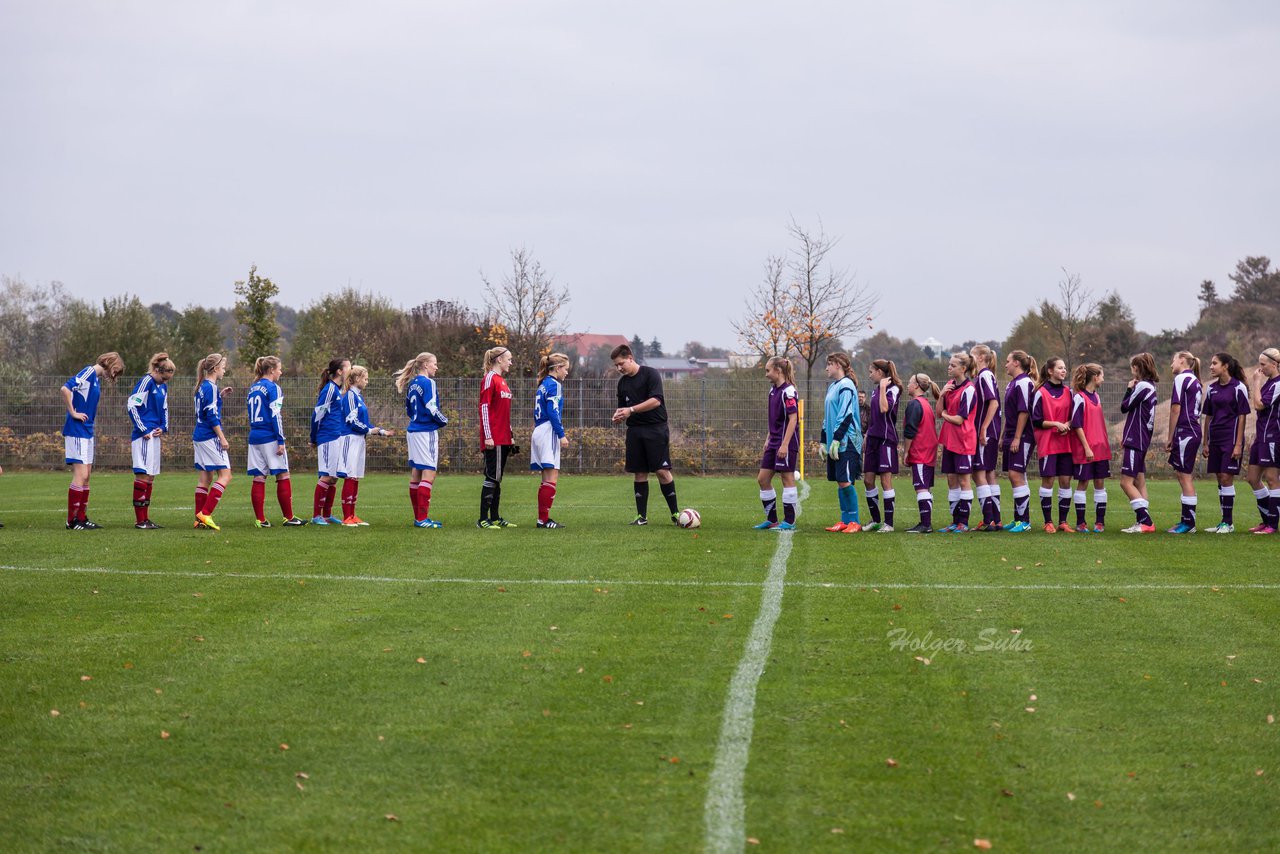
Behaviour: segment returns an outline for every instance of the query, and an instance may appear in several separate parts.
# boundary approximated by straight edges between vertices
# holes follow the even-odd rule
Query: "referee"
[[[622,344],[611,352],[611,360],[621,376],[618,383],[618,407],[611,418],[614,425],[626,421],[625,470],[634,475],[634,492],[637,514],[631,525],[648,525],[647,512],[649,490],[648,473],[655,473],[662,493],[668,505],[672,521],[676,521],[678,504],[669,455],[669,435],[661,376],[655,369],[637,363],[629,346]]]

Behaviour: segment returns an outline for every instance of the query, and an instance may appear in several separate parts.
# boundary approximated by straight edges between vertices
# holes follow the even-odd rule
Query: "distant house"
[[[690,376],[700,376],[704,374],[706,369],[704,365],[695,359],[674,358],[647,358],[643,360],[643,364],[658,370],[664,379],[680,380]]]
[[[588,360],[600,347],[605,346],[610,350],[619,345],[630,344],[629,338],[622,335],[608,335],[585,333],[577,333],[553,337],[551,344],[554,351],[563,351],[573,348],[578,355],[578,363],[580,367],[586,365]]]

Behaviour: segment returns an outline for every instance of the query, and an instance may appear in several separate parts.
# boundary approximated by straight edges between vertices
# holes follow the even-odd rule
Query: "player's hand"
[[[1233,447],[1232,458],[1235,459],[1242,459],[1242,446],[1238,444]]]
[[[955,389],[954,381],[948,380],[941,391],[945,394]]]
[[[882,391],[887,388],[890,383],[890,379],[887,375],[880,380],[879,385]]]
[[[83,423],[88,421],[88,415],[80,412],[76,412],[71,415],[73,419]]]
[[[484,446],[486,450],[495,448],[495,444],[492,438],[484,441]]]
[[[626,420],[628,416],[627,413],[629,409],[628,407],[618,407],[612,415],[612,423],[617,424]]]
[[[834,440],[828,445],[828,455],[833,458],[838,458],[840,451],[839,442]]]
[[[1135,378],[1130,380],[1126,387],[1129,389],[1133,389],[1137,383],[1137,379]]]
[[[1209,455],[1209,448],[1207,443],[1202,447],[1201,456],[1207,459]]]
[[[1086,446],[1084,450],[1085,452],[1086,459],[1091,462],[1094,460],[1094,453],[1090,447]]]
[[[286,451],[286,447],[282,444],[278,445],[277,452],[277,456],[281,456],[285,455]]]
[[[155,438],[161,436],[163,432],[164,432],[162,428],[155,428],[149,435],[150,437]]]
[[[818,455],[822,461],[826,461],[829,457],[826,444],[822,443],[823,444],[819,444],[818,451]]]
[[[1172,443],[1173,442],[1169,441],[1165,443],[1164,450],[1167,454],[1172,452]]]
[[[222,450],[229,450],[229,441],[225,438],[221,438],[219,441],[219,445]]]
[[[563,449],[569,447],[569,441],[567,436],[560,439],[560,447]]]
[[[228,394],[233,390],[233,386],[226,386],[220,390],[220,396],[224,397]]]

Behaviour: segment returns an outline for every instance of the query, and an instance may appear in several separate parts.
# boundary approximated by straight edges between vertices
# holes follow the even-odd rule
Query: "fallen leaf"
[[[387,821],[396,822],[400,821],[397,815],[393,813],[389,813],[384,816]]]
[[[1230,655],[1226,656],[1226,659],[1230,661],[1236,659],[1238,655],[1232,654],[1234,655]]]
[[[679,764],[681,759],[677,756],[673,756],[668,759],[668,763],[675,764]]]
[[[898,611],[902,610],[902,606],[899,604],[895,603],[892,608],[892,610],[897,611]]]
[[[831,828],[830,832],[833,834],[843,834],[845,829],[836,827],[837,828]]]
[[[193,598],[201,598],[205,595],[201,592],[196,592],[192,594]]]
[[[1036,709],[1035,707],[1027,707],[1026,706],[1025,711],[1029,713],[1033,713],[1037,710]]]
[[[282,743],[278,746],[280,750],[285,751],[289,750],[289,745],[286,743]]]
[[[549,717],[551,715],[551,711],[548,709],[543,709],[541,714],[545,717]]]
[[[1124,597],[1118,597],[1118,600],[1122,603],[1127,603],[1127,599]]]
[[[1067,792],[1066,796],[1069,801],[1074,801],[1077,797],[1073,794],[1075,793]]]
[[[602,682],[607,683],[612,683],[614,678],[610,675],[606,675],[602,677]]]
[[[309,775],[305,772],[297,772],[294,776],[299,779],[309,780]]]
[[[135,665],[131,662],[125,662],[123,665],[124,669],[133,669]]]
[[[975,848],[983,850],[989,850],[992,848],[992,844],[989,839],[981,838],[975,838],[973,842]]]
[[[1251,681],[1256,684],[1262,684],[1262,680],[1257,678],[1253,678]]]
[[[1262,769],[1258,769],[1254,772],[1256,776],[1263,776],[1264,774],[1264,770]]]
[[[1039,567],[1043,567],[1045,563],[1041,562],[1036,562],[1033,566]]]
[[[623,725],[623,729],[628,730],[632,729],[632,724],[628,723]]]
[[[1000,559],[1003,562],[1007,562],[1007,558],[1002,556]]]
[[[521,654],[523,656],[522,657],[526,658],[531,657],[532,653],[528,650],[523,650]]]
[[[892,768],[897,768],[899,763],[894,759],[892,758],[887,758],[885,761],[886,766]]]
[[[382,652],[391,652],[393,648],[389,647],[383,648]]]
[[[299,791],[303,791],[305,790],[303,784],[299,781],[295,781],[295,785],[296,787]]]
[[[1020,565],[1015,565],[1014,569],[1017,570],[1022,570],[1024,567]]]
[[[507,589],[503,586],[499,586],[497,589],[497,592],[502,593],[506,593]]]
[[[160,737],[164,740],[170,739],[170,733],[164,730],[160,730]]]
[[[920,662],[927,666],[931,664],[931,660],[927,658],[919,656],[915,656],[913,659]]]
[[[91,681],[92,677],[89,675],[82,675],[79,679],[83,682]]]
[[[1100,800],[1095,800],[1093,804],[1096,808],[1102,808],[1104,803]]]
[[[634,701],[636,705],[641,706],[645,705],[645,703],[643,700]]]
[[[56,709],[51,709],[49,713],[51,717],[55,717],[55,718],[60,716],[60,711]]]
[[[1225,687],[1228,685],[1227,681],[1223,680],[1220,682],[1220,686]]]
[[[385,737],[381,735],[378,735],[377,738],[379,742],[383,742],[385,741]]]
[[[204,642],[205,638],[202,636],[196,635],[198,636],[193,636],[193,640],[197,642]]]
[[[1037,695],[1033,694],[1031,694],[1028,699],[1033,702],[1037,700]]]
[[[760,843],[758,838],[752,837],[748,837],[746,840],[747,843],[753,845],[759,845]]]
[[[1275,717],[1273,714],[1269,714],[1266,719],[1268,724],[1275,724]]]
[[[1102,560],[1098,559],[1100,560],[1096,560],[1095,562],[1097,565],[1101,565],[1102,564]]]
[[[554,625],[550,626],[550,631],[557,631],[559,627]]]
[[[1014,797],[1014,793],[1008,789],[1001,789],[1001,795],[1005,797]]]
[[[425,658],[421,657],[416,658],[416,663],[423,664],[427,663]]]
[[[734,615],[730,614],[727,613],[722,615],[722,619],[732,619]]]

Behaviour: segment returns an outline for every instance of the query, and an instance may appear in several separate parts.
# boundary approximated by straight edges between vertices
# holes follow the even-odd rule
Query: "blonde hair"
[[[973,356],[966,352],[956,352],[951,355],[950,359],[959,359],[964,367],[964,375],[966,379],[971,379],[975,376],[976,370],[976,361]]]
[[[986,368],[991,370],[994,375],[997,359],[997,352],[986,344],[976,344],[969,351],[978,363],[979,368]]]
[[[368,377],[368,368],[361,365],[352,365],[345,374],[343,384],[341,390],[344,394],[355,386],[355,380],[361,377]]]
[[[775,356],[769,359],[766,364],[766,369],[771,368],[777,368],[781,371],[783,378],[785,384],[794,384],[794,369],[791,361],[785,357]]]
[[[549,376],[551,371],[562,365],[569,365],[570,361],[569,357],[562,353],[557,352],[542,357],[540,361],[539,370],[539,382]]]
[[[119,353],[114,351],[109,351],[98,356],[94,364],[103,367],[108,378],[114,383],[116,377],[124,373],[125,369],[125,364]]]
[[[149,371],[160,371],[170,373],[175,373],[176,367],[170,358],[168,352],[161,352],[153,355],[149,362]]]
[[[486,374],[493,370],[494,364],[505,354],[511,352],[508,347],[498,346],[485,351],[483,359],[483,370]]]
[[[430,352],[423,351],[413,358],[406,362],[404,368],[395,375],[395,386],[398,392],[403,393],[409,382],[429,364],[438,358]]]
[[[258,379],[262,378],[268,373],[280,367],[282,362],[278,356],[264,356],[256,358],[254,366],[255,374]]]
[[[1073,374],[1073,388],[1077,391],[1084,391],[1090,381],[1094,378],[1103,374],[1103,370],[1101,366],[1095,363],[1086,363],[1077,366]]]
[[[1179,351],[1174,355],[1183,359],[1187,364],[1194,376],[1199,380],[1201,375],[1201,364],[1200,359],[1190,352],[1185,351]]]
[[[223,361],[227,358],[219,353],[212,353],[203,358],[197,365],[195,390],[198,392],[200,386],[209,374],[213,373]]]
[[[1280,367],[1280,350],[1274,347],[1263,350],[1260,355],[1265,357],[1278,367]]]
[[[938,386],[927,373],[920,372],[912,375],[908,380],[915,382],[922,395],[927,392],[932,395],[935,401],[940,399],[941,394],[941,390]]]

